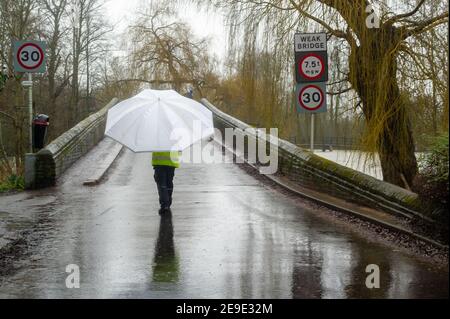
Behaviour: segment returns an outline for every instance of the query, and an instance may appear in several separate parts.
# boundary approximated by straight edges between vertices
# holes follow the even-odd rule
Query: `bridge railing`
[[[25,162],[25,187],[28,189],[42,188],[55,185],[57,178],[76,161],[96,145],[99,141],[103,139],[106,122],[107,111],[119,101],[115,97],[107,105],[97,112],[91,115],[66,132],[61,135],[37,153],[31,153],[26,155]]]
[[[319,138],[314,141],[314,145],[316,149],[321,149],[326,150],[330,149],[339,150],[359,150],[359,140],[355,138],[350,137],[338,136],[330,136],[328,137]],[[291,138],[290,137],[289,142],[290,142],[301,147],[308,149],[310,148],[310,139],[302,137],[300,139],[295,136]]]
[[[277,173],[304,187],[309,187],[360,204],[378,208],[398,216],[411,219],[416,218],[432,222],[429,217],[431,207],[423,205],[416,194],[400,187],[377,179],[373,177],[347,167],[338,164],[316,155],[283,139],[278,139],[278,145],[271,145],[270,141],[267,141],[269,147],[277,149],[279,167]],[[251,126],[221,111],[204,98],[200,101],[214,113],[214,125],[224,134],[225,128],[233,128],[243,131]],[[245,153],[241,149],[239,153]],[[231,144],[231,148],[236,147]]]

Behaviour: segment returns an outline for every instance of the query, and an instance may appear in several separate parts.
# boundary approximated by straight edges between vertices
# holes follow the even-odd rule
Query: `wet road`
[[[58,187],[47,190],[29,193],[33,201],[44,201],[34,209],[39,226],[34,228],[29,248],[16,258],[13,269],[0,277],[0,298],[51,298],[122,298],[126,297],[139,298],[397,298],[448,297],[448,272],[384,245],[372,242],[349,230],[319,217],[311,206],[294,201],[263,184],[234,164],[187,164],[176,171],[173,211],[172,216],[161,218],[158,214],[158,200],[148,154],[134,154],[126,150],[110,170],[105,181],[96,187],[82,187],[90,158],[83,159],[68,171]],[[380,289],[368,289],[365,285],[366,275],[365,269],[368,264],[378,264],[381,272]],[[68,275],[65,271],[68,264],[77,264],[80,270],[81,287],[77,289],[66,289],[65,280]]]

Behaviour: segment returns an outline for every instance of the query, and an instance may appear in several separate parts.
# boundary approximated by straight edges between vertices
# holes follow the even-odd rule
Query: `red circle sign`
[[[17,55],[16,57],[19,64],[23,69],[31,70],[39,68],[43,62],[44,58],[44,52],[39,46],[34,43],[28,43],[23,44],[17,51]]]
[[[321,89],[317,86],[312,84],[304,87],[300,90],[298,98],[299,100],[300,106],[307,110],[312,111],[319,109],[322,105],[324,101],[324,94]]]
[[[314,80],[320,78],[323,74],[325,70],[325,65],[322,57],[314,53],[311,53],[304,56],[300,61],[298,66],[300,74],[305,78],[309,80]]]

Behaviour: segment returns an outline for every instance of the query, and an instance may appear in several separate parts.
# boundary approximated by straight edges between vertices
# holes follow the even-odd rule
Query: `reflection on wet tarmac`
[[[52,191],[59,204],[52,207],[51,223],[38,228],[43,237],[13,263],[16,270],[0,277],[0,297],[55,298],[108,298],[112,297],[159,298],[422,298],[437,297],[448,298],[448,270],[440,268],[410,255],[364,238],[348,229],[317,216],[317,208],[295,202],[278,192],[266,186],[233,164],[186,165],[176,171],[174,197],[171,216],[158,216],[159,205],[148,154],[134,154],[127,151],[121,157],[105,182],[94,188],[79,188],[84,176],[78,177],[84,163],[69,171],[65,181]],[[76,263],[80,267],[81,289],[66,289],[65,284],[65,266]],[[368,289],[365,285],[366,274],[365,269],[368,264],[377,264],[380,268],[380,289]],[[51,232],[46,232],[46,227],[51,227]]]
[[[153,282],[177,282],[179,275],[179,263],[175,251],[173,236],[173,231],[172,216],[170,212],[162,215],[160,221],[158,236],[156,244],[153,265]]]

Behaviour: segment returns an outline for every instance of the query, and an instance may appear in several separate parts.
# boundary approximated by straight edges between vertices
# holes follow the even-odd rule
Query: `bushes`
[[[421,163],[421,169],[422,173],[428,177],[430,182],[440,183],[441,182],[447,182],[448,186],[449,168],[449,138],[448,133],[436,137],[432,144],[432,148],[429,154],[425,154],[423,157],[423,163]]]
[[[445,214],[445,216],[436,216],[448,220],[448,206],[449,184],[448,178],[449,176],[449,137],[448,132],[446,133],[434,138],[431,150],[419,158],[419,173],[415,180],[414,186],[414,190],[423,198],[431,201],[442,207],[441,214]]]
[[[24,188],[24,177],[15,175],[11,175],[4,180],[5,181],[0,181],[0,192],[5,192],[11,190],[23,190]]]

